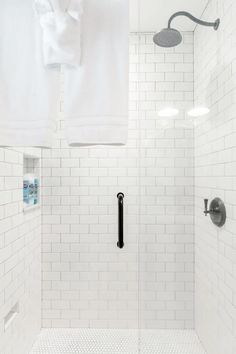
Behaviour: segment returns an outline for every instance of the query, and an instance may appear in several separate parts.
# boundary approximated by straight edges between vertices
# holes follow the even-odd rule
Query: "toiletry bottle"
[[[24,202],[29,206],[34,204],[34,176],[31,174],[26,174],[24,177]]]
[[[38,204],[39,200],[38,201],[39,197],[38,192],[39,191],[38,187],[39,189],[39,181],[37,177],[35,177],[34,180],[34,203],[35,205]]]
[[[25,205],[28,205],[29,203],[29,181],[26,176],[24,176],[23,185],[23,201]]]

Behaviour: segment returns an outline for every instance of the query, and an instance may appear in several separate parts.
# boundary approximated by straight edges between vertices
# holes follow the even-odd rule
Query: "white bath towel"
[[[40,41],[41,30],[39,25],[35,18],[35,14],[32,4],[32,0],[1,0],[0,23],[0,146],[34,146],[51,147],[53,131],[55,130],[55,120],[57,109],[57,101],[59,85],[59,71],[46,69],[42,63],[42,57]]]
[[[118,145],[127,143],[128,105],[128,76],[129,58],[128,54],[129,30],[129,0],[85,0],[83,6],[82,29],[82,49],[81,66],[76,69],[65,68],[65,100],[66,132],[68,143],[72,145],[111,144]]]
[[[82,11],[82,0],[35,0],[35,9],[39,16],[39,19],[43,34],[42,40],[42,44],[44,60],[44,65],[57,65],[64,64],[74,66],[80,66],[80,50],[81,22]]]

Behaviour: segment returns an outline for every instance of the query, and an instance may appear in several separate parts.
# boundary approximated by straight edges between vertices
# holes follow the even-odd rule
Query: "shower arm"
[[[214,22],[209,22],[203,21],[195,17],[188,12],[184,11],[181,11],[174,13],[170,18],[168,22],[168,28],[170,28],[171,24],[171,23],[173,20],[175,18],[179,16],[185,16],[187,17],[194,22],[201,25],[206,26],[212,27],[216,30],[218,29],[220,22],[220,20],[218,19]]]

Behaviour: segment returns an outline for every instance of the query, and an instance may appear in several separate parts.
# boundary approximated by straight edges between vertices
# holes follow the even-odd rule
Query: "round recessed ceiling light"
[[[198,117],[203,116],[209,113],[210,112],[209,108],[202,106],[198,106],[200,107],[195,107],[188,111],[188,115],[194,117]]]
[[[179,111],[178,109],[170,107],[165,107],[167,108],[164,108],[158,111],[158,115],[161,117],[172,117],[178,115]]]

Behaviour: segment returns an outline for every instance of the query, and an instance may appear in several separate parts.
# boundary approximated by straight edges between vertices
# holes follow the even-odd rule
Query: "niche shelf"
[[[40,208],[40,179],[41,175],[40,174],[41,168],[41,164],[40,166],[41,161],[40,157],[34,155],[24,154],[23,158],[23,181],[26,174],[27,174],[35,176],[36,177],[38,181],[38,185],[37,200],[36,204],[28,204],[24,202],[24,198],[23,194],[24,192],[22,188],[23,209],[24,213]],[[22,184],[23,186],[23,184],[24,180]]]

